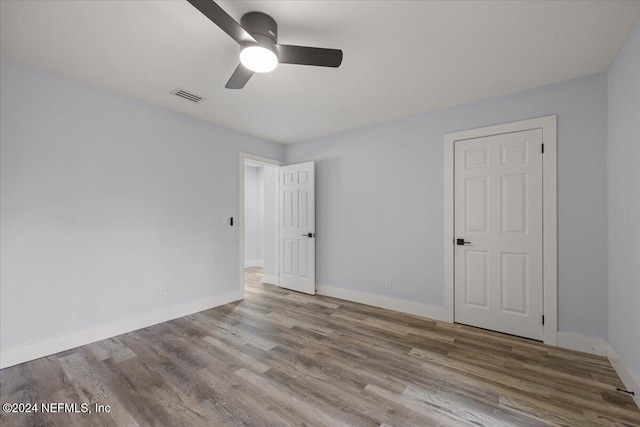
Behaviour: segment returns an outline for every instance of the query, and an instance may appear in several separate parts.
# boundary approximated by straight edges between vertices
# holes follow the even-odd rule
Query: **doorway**
[[[279,264],[278,249],[278,179],[279,167],[274,165],[250,160],[244,160],[244,210],[243,214],[244,230],[244,279],[245,287],[263,284],[279,285],[278,275]]]
[[[283,165],[278,161],[246,153],[240,153],[239,166],[239,259],[239,289],[245,292],[245,274],[249,285],[271,284],[295,291],[315,295],[315,162],[310,162],[288,165]]]
[[[445,138],[445,307],[451,321],[543,341],[551,345],[557,345],[556,218],[556,116],[541,118],[449,134]]]

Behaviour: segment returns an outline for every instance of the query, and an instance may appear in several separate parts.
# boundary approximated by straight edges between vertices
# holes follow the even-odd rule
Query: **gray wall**
[[[626,365],[637,382],[640,383],[640,25],[638,23],[608,72],[608,186],[608,229],[609,291],[608,295],[609,311],[609,325],[608,338],[611,345]]]
[[[237,216],[237,152],[242,151],[282,160],[286,148],[48,73],[1,60],[1,258],[1,345],[2,349],[130,317],[148,311],[234,290],[237,285],[237,229],[221,225],[220,217]],[[607,102],[607,76],[600,74],[286,146],[288,163],[317,160],[317,283],[435,305],[443,305],[443,137],[444,133],[553,114],[559,115],[559,330],[602,338],[607,336],[606,164]],[[619,58],[609,82],[612,91],[620,85],[628,89],[631,73]],[[635,246],[635,261],[613,271],[611,281],[631,275],[639,257]],[[612,215],[623,214],[626,201],[612,198]],[[617,154],[632,163],[624,150],[609,149],[610,161]],[[169,288],[166,300],[156,298],[160,285]],[[619,127],[625,135],[632,120],[626,118]],[[385,277],[394,279],[393,290],[384,289]],[[635,114],[623,105],[620,114]],[[616,66],[623,74],[618,84]],[[614,97],[609,108],[618,108]]]
[[[244,196],[245,200],[245,215],[244,219],[245,223],[245,262],[258,261],[263,262],[263,257],[264,234],[263,232],[264,204],[263,191],[264,193],[263,172],[262,167],[245,166]]]
[[[0,129],[1,151],[0,348],[7,348],[131,317],[167,306],[182,304],[238,289],[238,227],[223,226],[220,218],[238,215],[238,153],[242,151],[282,160],[284,147],[38,70],[2,60],[0,67]],[[167,298],[158,299],[158,287],[167,286]]]
[[[444,270],[443,241],[444,208],[443,135],[450,132],[555,114],[558,114],[558,138],[559,330],[606,339],[607,331],[606,149],[607,127],[607,76],[603,73],[531,90],[411,117],[290,145],[286,152],[288,163],[316,160],[317,234],[317,282],[321,284],[439,306],[444,304]],[[393,289],[385,289],[383,280],[393,278]]]

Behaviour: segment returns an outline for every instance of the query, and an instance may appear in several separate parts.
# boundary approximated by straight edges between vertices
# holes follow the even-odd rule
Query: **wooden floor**
[[[0,414],[0,426],[48,425],[179,426],[273,425],[354,426],[508,425],[519,426],[565,425],[574,426],[617,425],[640,426],[640,412],[629,396],[615,389],[623,385],[605,358],[550,347],[534,342],[468,327],[423,319],[326,297],[313,297],[262,284],[260,268],[247,269],[247,300],[220,307],[0,371],[1,402],[26,402],[99,403],[111,406],[111,413]]]

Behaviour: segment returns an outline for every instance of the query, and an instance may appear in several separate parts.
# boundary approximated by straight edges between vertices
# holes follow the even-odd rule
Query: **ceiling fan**
[[[262,73],[273,71],[279,63],[331,67],[339,67],[342,61],[343,55],[342,50],[279,44],[277,42],[278,29],[275,20],[268,15],[260,12],[250,12],[243,15],[239,24],[216,3],[212,0],[186,0],[241,45],[240,63],[225,86],[230,89],[242,89],[255,72]]]

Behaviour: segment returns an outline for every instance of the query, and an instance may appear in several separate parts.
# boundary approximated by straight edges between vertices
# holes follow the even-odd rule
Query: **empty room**
[[[0,0],[0,426],[640,426],[640,0],[583,1],[199,0]]]

